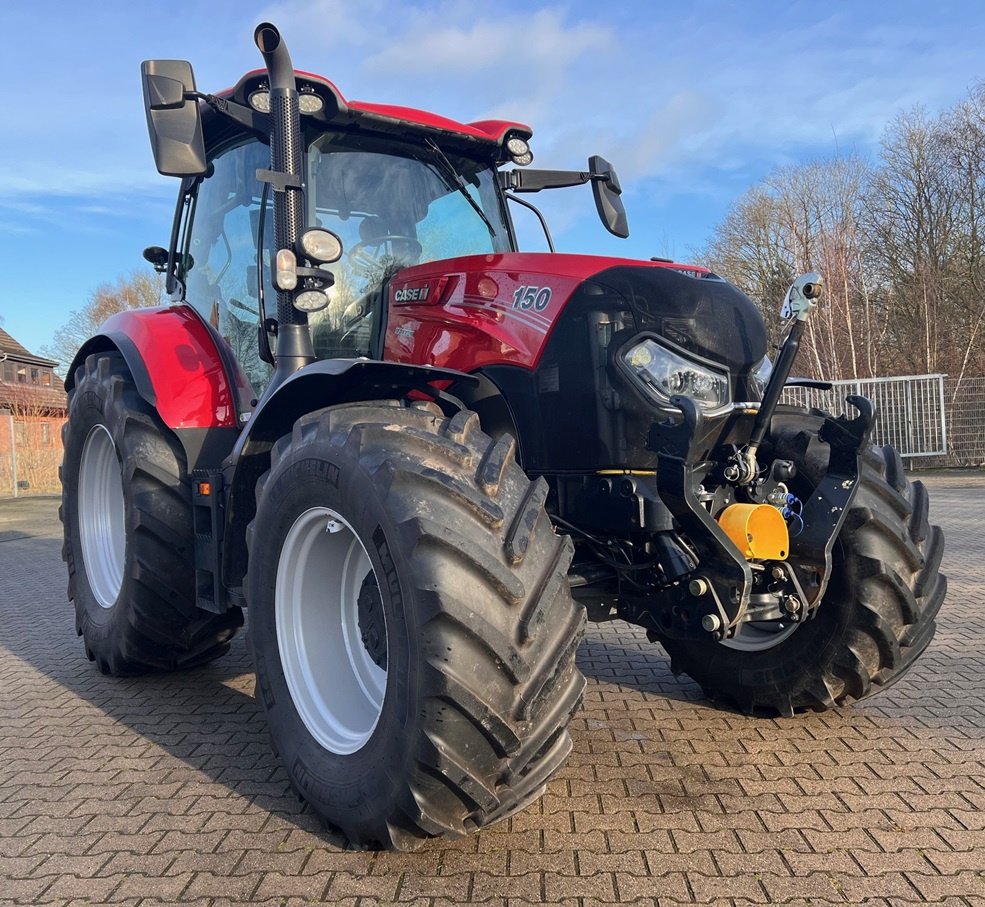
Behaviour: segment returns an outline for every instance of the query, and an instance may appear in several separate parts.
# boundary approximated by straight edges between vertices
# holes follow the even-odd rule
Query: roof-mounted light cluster
[[[308,115],[314,115],[320,113],[325,107],[324,99],[310,86],[304,86],[300,89],[299,102],[300,113]]]
[[[533,160],[533,154],[526,140],[518,136],[513,136],[506,141],[506,150],[510,155],[512,162],[518,166],[525,166],[530,164]]]
[[[325,100],[310,86],[302,86],[299,93],[299,105],[300,113],[306,115],[316,115],[325,109]],[[265,114],[270,114],[270,92],[267,83],[262,83],[257,90],[250,93],[248,100],[251,107],[258,112]]]
[[[251,107],[259,113],[270,114],[270,95],[269,88],[266,83],[262,83],[258,89],[249,94],[248,100]]]

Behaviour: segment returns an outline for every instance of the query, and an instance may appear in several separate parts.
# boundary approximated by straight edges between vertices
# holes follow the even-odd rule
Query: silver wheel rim
[[[346,520],[330,508],[316,507],[301,513],[288,533],[280,553],[275,589],[275,612],[277,639],[282,666],[292,700],[306,728],[322,747],[341,756],[351,754],[362,748],[370,738],[382,713],[388,671],[376,664],[363,643],[359,628],[358,599],[366,577],[376,575],[363,543]]]
[[[748,621],[739,624],[733,638],[722,640],[720,644],[728,648],[743,651],[763,651],[773,648],[784,641],[801,625],[797,622],[776,620],[766,621]]]
[[[102,608],[110,608],[116,603],[122,587],[126,549],[125,506],[122,472],[113,440],[105,426],[98,424],[91,429],[84,444],[80,466],[78,500],[79,514],[79,530],[85,574],[94,597]]]

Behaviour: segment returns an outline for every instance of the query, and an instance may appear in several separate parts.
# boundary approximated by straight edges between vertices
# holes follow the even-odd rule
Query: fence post
[[[947,376],[943,374],[937,376],[938,382],[941,432],[943,455],[946,456],[948,452],[948,446],[946,426],[945,401],[944,380]]]
[[[904,427],[906,446],[910,451],[915,449],[913,434],[913,401],[912,384],[909,379],[903,384],[904,398]]]

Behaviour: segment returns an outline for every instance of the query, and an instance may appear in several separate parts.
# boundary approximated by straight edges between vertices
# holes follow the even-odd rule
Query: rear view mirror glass
[[[148,74],[144,76],[145,95],[148,108],[154,111],[181,108],[185,102],[184,94],[185,90],[184,84],[179,80],[160,75]]]
[[[608,230],[618,237],[627,238],[629,234],[627,215],[621,197],[621,187],[614,169],[610,163],[600,156],[595,155],[589,158],[589,169],[592,174],[602,177],[592,180],[593,193],[600,218]]]
[[[151,60],[141,64],[143,92],[150,140],[157,169],[161,174],[182,177],[203,175],[206,170],[205,150],[200,110],[196,99],[186,97],[186,92],[195,92],[195,84],[191,66],[187,61]]]

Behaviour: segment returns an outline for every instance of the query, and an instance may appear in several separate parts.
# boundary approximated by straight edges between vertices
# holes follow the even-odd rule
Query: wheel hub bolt
[[[796,614],[800,612],[802,608],[802,603],[797,596],[788,596],[784,602],[784,607],[787,612],[791,614]]]

